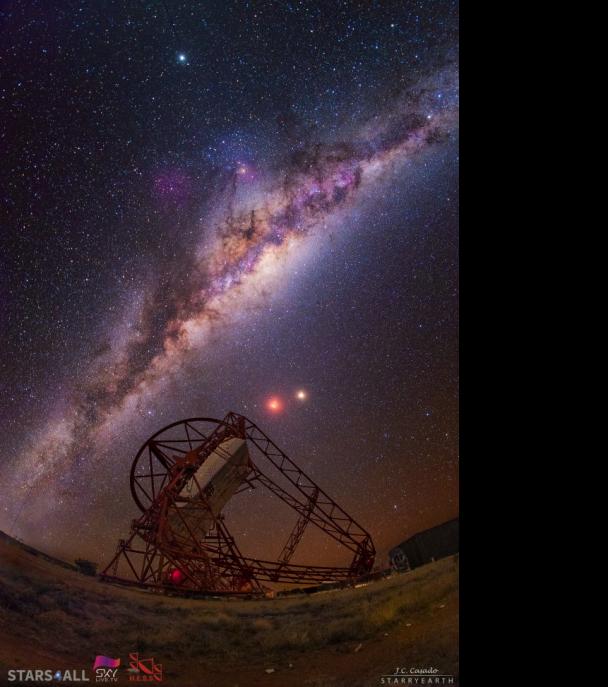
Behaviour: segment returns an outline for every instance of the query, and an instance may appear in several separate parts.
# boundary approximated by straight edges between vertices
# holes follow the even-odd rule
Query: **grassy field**
[[[233,687],[283,685],[318,687],[360,687],[381,684],[379,676],[392,674],[396,667],[438,668],[442,674],[458,675],[458,560],[454,557],[356,589],[325,592],[308,597],[291,597],[256,601],[214,600],[188,600],[111,586],[36,557],[18,547],[0,541],[0,680],[5,680],[8,668],[87,668],[93,684],[95,680],[90,671],[95,654],[121,658],[125,667],[129,652],[136,651],[163,664],[164,684],[179,687]],[[121,668],[121,683],[128,684],[127,673]]]

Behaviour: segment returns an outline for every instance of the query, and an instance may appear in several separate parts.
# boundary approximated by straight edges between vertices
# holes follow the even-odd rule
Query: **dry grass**
[[[8,556],[4,547],[0,552],[0,643],[8,630],[16,646],[34,646],[52,653],[60,646],[62,655],[89,662],[89,657],[101,652],[110,656],[124,656],[129,651],[139,650],[143,654],[166,656],[185,663],[204,663],[208,668],[224,666],[228,660],[234,665],[241,663],[267,665],[317,651],[352,652],[353,643],[372,641],[382,638],[411,620],[457,597],[458,573],[457,558],[446,559],[413,572],[372,583],[364,588],[326,592],[308,597],[277,598],[273,600],[241,601],[188,600],[117,588],[35,559],[22,552]],[[458,649],[440,644],[434,652],[454,654]]]

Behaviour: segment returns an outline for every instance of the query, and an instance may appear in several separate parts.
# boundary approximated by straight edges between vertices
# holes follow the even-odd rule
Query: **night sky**
[[[223,417],[230,409],[248,416],[371,533],[382,560],[388,548],[417,531],[455,516],[458,511],[458,273],[457,4],[453,2],[171,2],[23,2],[4,2],[0,14],[0,164],[2,208],[0,246],[0,415],[3,433],[0,473],[0,529],[54,554],[106,562],[138,512],[130,497],[128,478],[132,458],[146,438],[169,422],[192,416]],[[285,540],[271,503],[250,504],[246,497],[228,513],[233,534],[255,549],[277,555]],[[311,540],[297,561],[324,563],[325,550]]]

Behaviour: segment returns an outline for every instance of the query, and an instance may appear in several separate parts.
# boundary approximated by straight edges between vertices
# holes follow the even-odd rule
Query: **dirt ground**
[[[0,541],[0,685],[8,684],[8,669],[85,669],[92,685],[96,682],[91,667],[97,653],[121,659],[118,684],[129,684],[128,654],[138,650],[141,658],[152,658],[163,666],[163,685],[182,687],[364,687],[395,683],[381,677],[395,674],[396,668],[407,670],[435,668],[439,675],[452,675],[454,680],[420,681],[408,684],[458,684],[458,558],[453,557],[358,588],[301,596],[254,601],[238,600],[189,600],[116,587],[63,568],[35,556],[14,545]]]

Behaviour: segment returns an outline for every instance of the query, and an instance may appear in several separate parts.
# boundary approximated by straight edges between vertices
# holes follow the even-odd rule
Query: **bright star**
[[[178,61],[181,63],[185,63],[187,60],[187,56],[183,53],[179,53],[177,57]]]
[[[301,401],[302,401],[306,400],[308,395],[307,395],[306,391],[301,389],[296,392],[296,398]]]
[[[267,401],[266,406],[269,411],[273,413],[280,413],[283,409],[284,405],[282,400],[278,397],[274,396]]]

